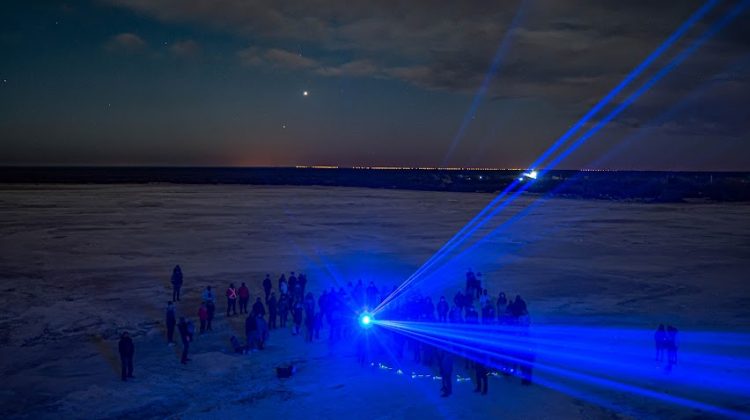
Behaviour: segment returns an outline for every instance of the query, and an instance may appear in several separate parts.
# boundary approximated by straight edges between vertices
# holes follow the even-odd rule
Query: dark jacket
[[[119,353],[121,357],[132,357],[134,354],[134,345],[132,339],[128,336],[122,336],[119,342]]]

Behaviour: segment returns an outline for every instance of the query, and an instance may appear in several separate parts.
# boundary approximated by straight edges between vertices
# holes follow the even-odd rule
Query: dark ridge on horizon
[[[522,170],[448,169],[398,169],[380,170],[356,168],[309,168],[289,167],[285,168],[197,167],[0,167],[0,183],[7,184],[145,184],[149,183],[263,185],[356,187],[435,191],[494,193],[502,190],[524,174]],[[540,179],[532,181],[526,178],[523,182],[534,182],[528,189],[529,192],[563,197],[609,199],[622,199],[665,202],[678,202],[688,200],[734,201],[750,201],[750,172],[697,172],[552,170],[547,172]]]

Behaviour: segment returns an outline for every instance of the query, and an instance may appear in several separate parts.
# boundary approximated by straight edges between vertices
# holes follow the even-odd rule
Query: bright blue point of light
[[[364,313],[360,315],[359,319],[359,323],[362,328],[368,328],[372,326],[373,318],[371,314],[367,313]]]

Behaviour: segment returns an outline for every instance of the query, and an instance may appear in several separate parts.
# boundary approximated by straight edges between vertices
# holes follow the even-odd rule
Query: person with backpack
[[[166,312],[166,318],[167,336],[168,344],[173,347],[174,343],[174,334],[176,323],[176,313],[175,308],[172,301],[169,301],[167,305]]]
[[[247,314],[248,312],[247,308],[249,300],[249,290],[243,281],[238,291],[240,311],[240,314]]]
[[[227,302],[227,317],[231,316],[230,315],[230,309],[233,315],[237,315],[236,306],[236,302],[238,297],[237,290],[231,282],[226,292]]]
[[[118,348],[121,361],[121,371],[122,381],[126,381],[129,378],[133,378],[133,368],[134,346],[133,342],[126,330],[121,335],[118,345]]]
[[[178,264],[173,269],[172,275],[170,281],[173,287],[173,292],[172,301],[180,301],[180,290],[182,286],[183,282],[183,276],[181,268]]]

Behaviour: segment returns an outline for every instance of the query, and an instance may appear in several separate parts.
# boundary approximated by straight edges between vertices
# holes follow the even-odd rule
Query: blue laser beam
[[[545,169],[540,169],[537,174],[542,175],[556,166],[592,136],[602,129],[605,125],[621,113],[631,104],[645,93],[659,81],[690,56],[707,41],[737,17],[747,6],[747,1],[743,1],[737,5],[721,19],[715,23],[698,38],[647,81],[641,87],[631,94],[618,106],[582,135],[565,150],[549,163]],[[505,197],[509,188],[519,185],[517,180],[486,207],[456,235],[411,276],[398,288],[399,294],[420,275],[434,264],[437,258],[441,258],[463,242],[478,229],[484,225],[500,211],[527,189],[529,185],[523,185],[501,204],[496,204],[501,197]],[[376,310],[376,312],[397,296],[389,296]],[[569,130],[563,137],[567,137],[573,133]],[[485,238],[493,235],[498,229],[488,234]],[[482,220],[474,222],[479,216],[483,216]],[[496,207],[489,210],[492,206]]]
[[[463,336],[458,334],[452,335],[422,329],[418,330],[405,326],[401,323],[392,321],[378,321],[379,325],[396,330],[408,336],[453,352],[457,352],[465,357],[498,367],[502,367],[502,363],[496,362],[504,360],[515,363],[529,363],[529,359],[517,356],[519,351],[527,351],[538,352],[538,346],[527,345],[509,349],[503,344],[498,344],[492,340],[482,340]],[[593,385],[605,390],[613,390],[647,397],[671,404],[697,409],[717,414],[739,418],[747,418],[749,414],[690,398],[651,389],[638,385],[595,375],[590,372],[577,372],[570,369],[567,363],[564,367],[551,365],[546,361],[534,361],[534,367],[548,373],[576,381],[586,385]],[[605,376],[618,375],[621,371],[611,372],[613,366],[609,366],[608,370],[604,371]],[[743,385],[747,389],[747,380]],[[595,371],[601,375],[602,371]],[[705,376],[700,375],[702,380]]]
[[[492,80],[498,71],[501,62],[509,49],[513,31],[520,23],[524,14],[527,0],[521,0],[517,11],[499,45],[481,84],[474,96],[470,106],[453,138],[448,150],[443,160],[442,166],[446,166],[456,147],[463,137],[468,127],[476,113],[489,87]]]
[[[543,153],[530,167],[535,168],[561,146],[634,80],[644,72],[655,61],[676,42],[682,38],[689,30],[718,4],[721,0],[709,0],[698,9],[692,15],[624,79],[603,98],[586,114]],[[466,232],[486,214],[490,209],[507,196],[508,192],[518,186],[519,181],[514,181],[471,220],[416,271],[415,275],[419,275],[422,269],[444,253],[450,251],[453,247],[454,242],[458,241],[463,237],[467,236]],[[470,230],[469,235],[475,230]]]

